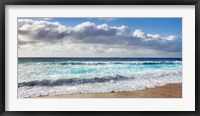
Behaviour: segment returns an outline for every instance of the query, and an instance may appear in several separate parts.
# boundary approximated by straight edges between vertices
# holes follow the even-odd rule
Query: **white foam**
[[[32,97],[39,96],[53,95],[72,94],[89,93],[114,92],[126,91],[141,90],[147,88],[152,88],[156,86],[160,86],[173,83],[181,83],[182,81],[182,68],[174,70],[156,71],[151,72],[149,71],[140,73],[136,73],[132,75],[132,76],[125,79],[120,79],[116,81],[116,80],[111,79],[107,81],[101,82],[96,82],[93,80],[92,82],[86,83],[73,84],[53,86],[23,86],[18,88],[18,98]]]

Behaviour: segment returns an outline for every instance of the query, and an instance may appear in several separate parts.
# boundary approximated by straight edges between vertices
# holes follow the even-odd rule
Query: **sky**
[[[18,18],[18,57],[142,57],[171,58],[182,58],[182,18],[102,18],[49,18],[44,18]]]

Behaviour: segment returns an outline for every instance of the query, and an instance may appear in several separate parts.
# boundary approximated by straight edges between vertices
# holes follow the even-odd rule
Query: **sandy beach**
[[[52,96],[42,96],[37,98],[182,98],[182,83],[178,83],[176,84],[170,84],[162,86],[159,86],[154,88],[150,88],[142,90],[135,91],[121,92],[102,93],[82,94],[64,95]]]

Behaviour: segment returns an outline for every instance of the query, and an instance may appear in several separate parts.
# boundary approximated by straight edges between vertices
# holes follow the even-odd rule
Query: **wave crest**
[[[93,93],[112,92],[129,91],[146,89],[147,88],[152,88],[156,86],[162,86],[167,84],[176,83],[181,83],[182,81],[182,71],[183,70],[179,69],[177,70],[156,71],[136,74],[135,74],[129,77],[130,76],[124,76],[116,75],[118,76],[97,77],[85,79],[78,79],[76,78],[66,79],[50,80],[32,81],[20,83],[18,85],[18,98],[22,98],[38,96],[53,95],[72,94]]]
[[[69,86],[73,86],[85,84],[105,83],[114,83],[120,81],[126,81],[143,80],[148,80],[150,79],[155,80],[159,80],[159,81],[163,79],[179,77],[183,76],[182,75],[182,70],[180,69],[176,70],[160,71],[148,72],[140,73],[136,73],[132,75],[128,76],[117,75],[113,76],[96,77],[80,78],[63,78],[55,80],[50,80],[46,79],[42,80],[36,80],[25,82],[18,83],[18,87],[22,87],[26,86],[30,87],[37,86],[45,86],[49,87],[54,86],[62,86],[64,85]]]
[[[65,79],[49,80],[46,79],[42,80],[37,80],[26,82],[18,83],[18,87],[29,86],[55,86],[68,85],[72,86],[82,84],[94,83],[98,83],[111,82],[111,81],[113,82],[117,81],[126,80],[130,79],[130,78],[119,75],[114,76],[116,77],[110,76],[105,77],[101,77],[87,78],[89,79],[83,78],[85,79],[81,78],[75,78]]]

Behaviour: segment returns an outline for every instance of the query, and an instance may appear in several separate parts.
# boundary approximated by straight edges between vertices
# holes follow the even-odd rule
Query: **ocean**
[[[182,82],[182,58],[18,58],[18,98],[26,98],[39,96],[71,94],[93,93],[116,92],[126,91],[141,90],[148,88],[152,88],[156,86],[160,86],[173,83],[178,83]]]

